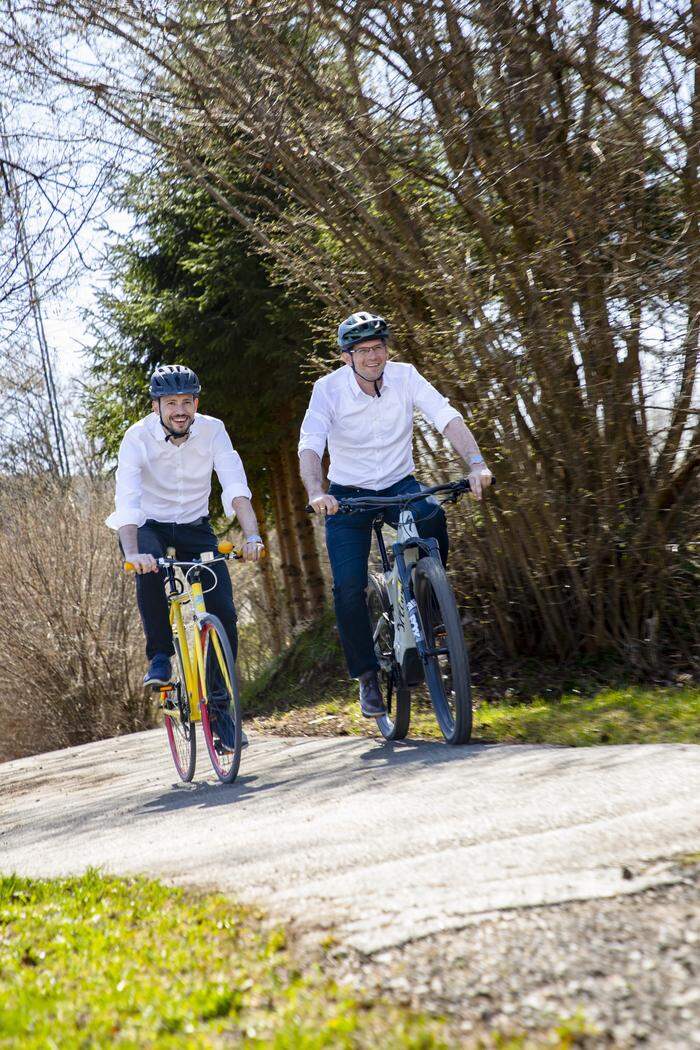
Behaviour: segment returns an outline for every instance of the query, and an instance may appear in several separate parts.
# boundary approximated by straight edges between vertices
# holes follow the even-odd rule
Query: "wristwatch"
[[[253,534],[245,538],[247,539],[244,541],[247,543],[257,543],[264,546],[263,541],[261,536],[257,534]]]
[[[468,461],[470,466],[475,466],[481,463],[485,464],[484,456],[479,453],[469,455],[469,459]]]

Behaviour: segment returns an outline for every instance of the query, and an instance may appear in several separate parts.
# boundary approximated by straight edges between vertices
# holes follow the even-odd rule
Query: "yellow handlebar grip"
[[[123,567],[125,572],[131,572],[135,571],[135,567],[133,563],[126,561],[128,562],[124,562],[124,566]]]
[[[233,543],[227,540],[223,540],[218,543],[218,552],[223,555],[230,554],[233,550]]]

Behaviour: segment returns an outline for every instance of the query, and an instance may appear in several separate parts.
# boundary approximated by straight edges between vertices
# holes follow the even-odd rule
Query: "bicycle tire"
[[[200,639],[202,647],[206,694],[210,699],[201,701],[202,729],[212,765],[217,776],[223,783],[232,783],[236,778],[240,763],[242,739],[242,723],[235,664],[230,644],[220,619],[207,613],[200,622]],[[226,665],[226,675],[222,675],[215,640],[219,642],[219,650]],[[214,699],[213,690],[221,694]]]
[[[388,740],[400,740],[405,738],[409,730],[411,710],[411,692],[403,683],[400,670],[395,659],[393,649],[394,631],[391,606],[384,578],[370,573],[368,577],[367,603],[375,649],[380,668],[379,672],[387,705],[387,713],[376,720],[383,737]]]
[[[196,732],[195,725],[190,716],[190,706],[182,664],[179,641],[174,638],[175,654],[175,674],[173,678],[173,688],[168,694],[164,714],[166,733],[175,768],[181,780],[189,783],[194,775],[196,764]],[[166,705],[176,705],[174,710]]]
[[[423,557],[415,565],[413,579],[414,591],[427,649],[442,648],[448,652],[425,659],[425,679],[439,726],[447,743],[453,745],[462,745],[469,741],[472,728],[472,701],[468,654],[454,594],[443,567],[435,558]]]

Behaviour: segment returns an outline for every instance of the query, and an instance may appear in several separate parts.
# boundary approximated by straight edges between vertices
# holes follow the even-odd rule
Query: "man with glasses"
[[[371,544],[373,515],[365,512],[336,516],[339,498],[363,496],[393,496],[422,490],[413,473],[413,421],[416,408],[445,437],[467,465],[472,494],[479,500],[493,477],[460,413],[412,365],[387,360],[388,325],[382,317],[366,311],[355,312],[338,327],[338,345],[344,366],[316,381],[302,426],[299,445],[300,471],[313,510],[326,518],[326,543],[333,576],[333,594],[339,633],[351,677],[359,679],[361,713],[367,717],[380,717],[385,711],[377,674],[378,669],[366,601],[368,560]],[[428,497],[411,505],[420,537],[435,537],[443,561],[446,565],[449,547],[445,513],[433,498]],[[328,492],[324,491],[322,458],[327,444],[330,456]],[[398,523],[398,510],[388,508],[384,519],[395,527]]]

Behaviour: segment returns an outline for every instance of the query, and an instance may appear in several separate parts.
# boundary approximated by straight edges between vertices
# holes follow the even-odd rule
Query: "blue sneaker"
[[[145,687],[158,688],[163,685],[169,684],[171,680],[171,660],[170,656],[163,654],[156,654],[150,662],[148,670],[145,675],[143,681]]]

